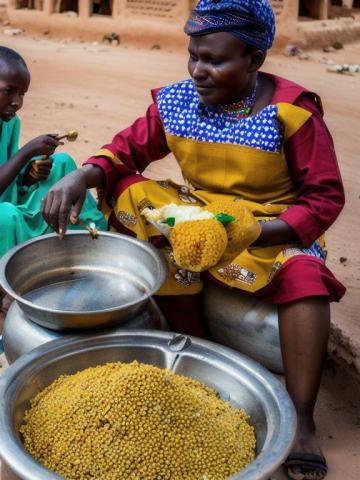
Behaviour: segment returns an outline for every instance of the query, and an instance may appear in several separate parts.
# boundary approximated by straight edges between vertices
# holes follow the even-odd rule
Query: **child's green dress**
[[[52,186],[63,177],[77,168],[73,159],[67,153],[59,153],[51,156],[54,164],[48,179],[28,187],[22,185],[23,171],[19,174],[13,182],[0,196],[0,257],[14,246],[27,240],[52,231],[41,215],[41,200]],[[19,140],[21,120],[16,116],[8,122],[0,121],[0,166],[10,159],[19,150]],[[97,208],[95,200],[89,191],[82,209],[81,218],[86,223],[94,222],[99,230],[107,230],[107,223],[102,214]],[[80,229],[85,227],[70,225],[70,229]]]

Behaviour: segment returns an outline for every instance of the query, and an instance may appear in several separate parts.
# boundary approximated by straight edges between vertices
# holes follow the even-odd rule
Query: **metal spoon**
[[[70,142],[75,142],[78,137],[78,132],[74,130],[71,130],[66,133],[66,134],[59,136],[56,137],[57,140],[65,139],[69,141]]]

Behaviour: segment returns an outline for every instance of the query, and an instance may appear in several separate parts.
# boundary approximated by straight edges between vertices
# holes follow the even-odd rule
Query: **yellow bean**
[[[117,479],[164,480],[224,480],[240,471],[254,460],[256,442],[253,428],[248,424],[248,417],[244,410],[236,409],[219,399],[216,391],[188,377],[177,375],[168,370],[133,362],[129,364],[113,363],[84,370],[74,375],[61,376],[32,400],[30,409],[26,412],[23,424],[20,429],[25,447],[34,458],[48,468],[69,480],[110,480]]]

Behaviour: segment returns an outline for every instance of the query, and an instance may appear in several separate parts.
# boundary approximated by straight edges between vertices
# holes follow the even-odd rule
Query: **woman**
[[[56,135],[42,135],[32,140],[19,149],[19,141],[21,121],[15,113],[22,108],[24,97],[29,87],[30,81],[30,74],[23,58],[16,52],[1,45],[0,50],[0,257],[14,246],[24,241],[51,231],[41,214],[41,199],[55,183],[63,177],[77,168],[72,158],[66,153],[53,154],[55,150],[61,143],[57,140]],[[93,221],[98,223],[98,228],[106,228],[106,223],[101,213],[97,210],[95,201],[89,191],[84,207],[83,218],[86,223]],[[38,157],[43,156],[46,158],[42,160]]]
[[[323,233],[334,221],[343,207],[344,194],[332,141],[323,120],[320,98],[306,89],[279,77],[258,72],[274,39],[276,21],[268,0],[201,0],[184,28],[189,37],[189,71],[191,79],[152,92],[154,101],[143,118],[119,133],[78,171],[64,179],[50,191],[42,206],[45,218],[63,237],[69,214],[72,222],[77,221],[86,188],[98,187],[104,190],[103,207],[113,228],[163,246],[158,232],[144,222],[141,212],[146,206],[156,208],[169,203],[202,205],[224,198],[242,202],[252,210],[261,225],[261,237],[226,268],[209,270],[209,276],[220,284],[244,291],[278,305],[281,342],[287,388],[296,408],[298,419],[298,434],[293,450],[285,465],[290,478],[319,480],[326,476],[327,466],[315,435],[314,411],[328,339],[330,320],[329,301],[339,301],[345,290],[326,267]],[[204,331],[200,321],[199,294],[202,284],[199,276],[179,269],[173,264],[171,249],[165,245],[164,252],[169,264],[169,276],[157,298],[173,329],[200,334]],[[182,170],[187,186],[179,186],[169,181],[150,181],[138,174],[151,162],[163,157],[172,151]]]

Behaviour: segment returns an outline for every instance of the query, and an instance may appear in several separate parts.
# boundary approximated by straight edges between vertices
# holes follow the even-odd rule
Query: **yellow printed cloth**
[[[323,233],[335,219],[343,205],[343,190],[331,139],[323,122],[321,105],[317,96],[287,80],[261,73],[274,81],[275,92],[271,103],[256,114],[240,120],[218,106],[209,106],[201,103],[191,80],[185,80],[153,92],[154,103],[149,107],[145,116],[135,121],[133,125],[115,135],[112,141],[86,162],[102,169],[107,182],[101,207],[114,229],[153,243],[160,247],[158,230],[147,222],[141,213],[144,208],[160,208],[168,204],[205,206],[217,201],[239,202],[250,210],[259,222],[280,218],[289,224],[299,238],[299,243],[258,247],[250,246],[224,263],[210,268],[208,274],[224,284],[253,294],[281,284],[281,293],[272,296],[279,303],[313,295],[327,295],[333,299],[340,299],[345,290],[326,267],[324,262],[326,254]],[[171,247],[162,245],[169,267],[169,277],[159,294],[195,294],[202,289],[202,279],[200,274],[187,271],[176,265]],[[171,151],[183,173],[184,185],[178,185],[169,180],[149,180],[139,174],[152,162],[165,157]],[[314,279],[312,283],[305,280],[307,273]],[[291,266],[300,263],[309,267],[300,268]],[[286,282],[277,283],[278,279],[286,277]]]
[[[127,187],[116,200],[113,209],[117,221],[134,234],[139,239],[148,241],[160,235],[158,229],[147,222],[145,218],[141,213],[145,208],[158,208],[171,203],[178,205],[207,205],[215,201],[223,200],[240,202],[250,208],[257,216],[259,220],[269,220],[274,218],[285,209],[287,205],[267,205],[262,207],[258,204],[243,200],[239,195],[219,194],[192,189],[185,185],[178,185],[170,180],[163,181],[143,180]],[[297,245],[280,245],[273,247],[250,247],[232,260],[229,265],[210,268],[209,273],[219,281],[229,286],[241,289],[250,292],[254,292],[266,286],[271,280],[276,271],[290,258],[295,255],[304,254],[302,249]],[[168,263],[168,274],[166,282],[157,294],[161,295],[197,294],[202,290],[203,284],[201,274],[188,271],[176,265],[171,247],[166,246],[161,249]],[[324,243],[322,238],[319,244],[319,248],[324,248]]]

